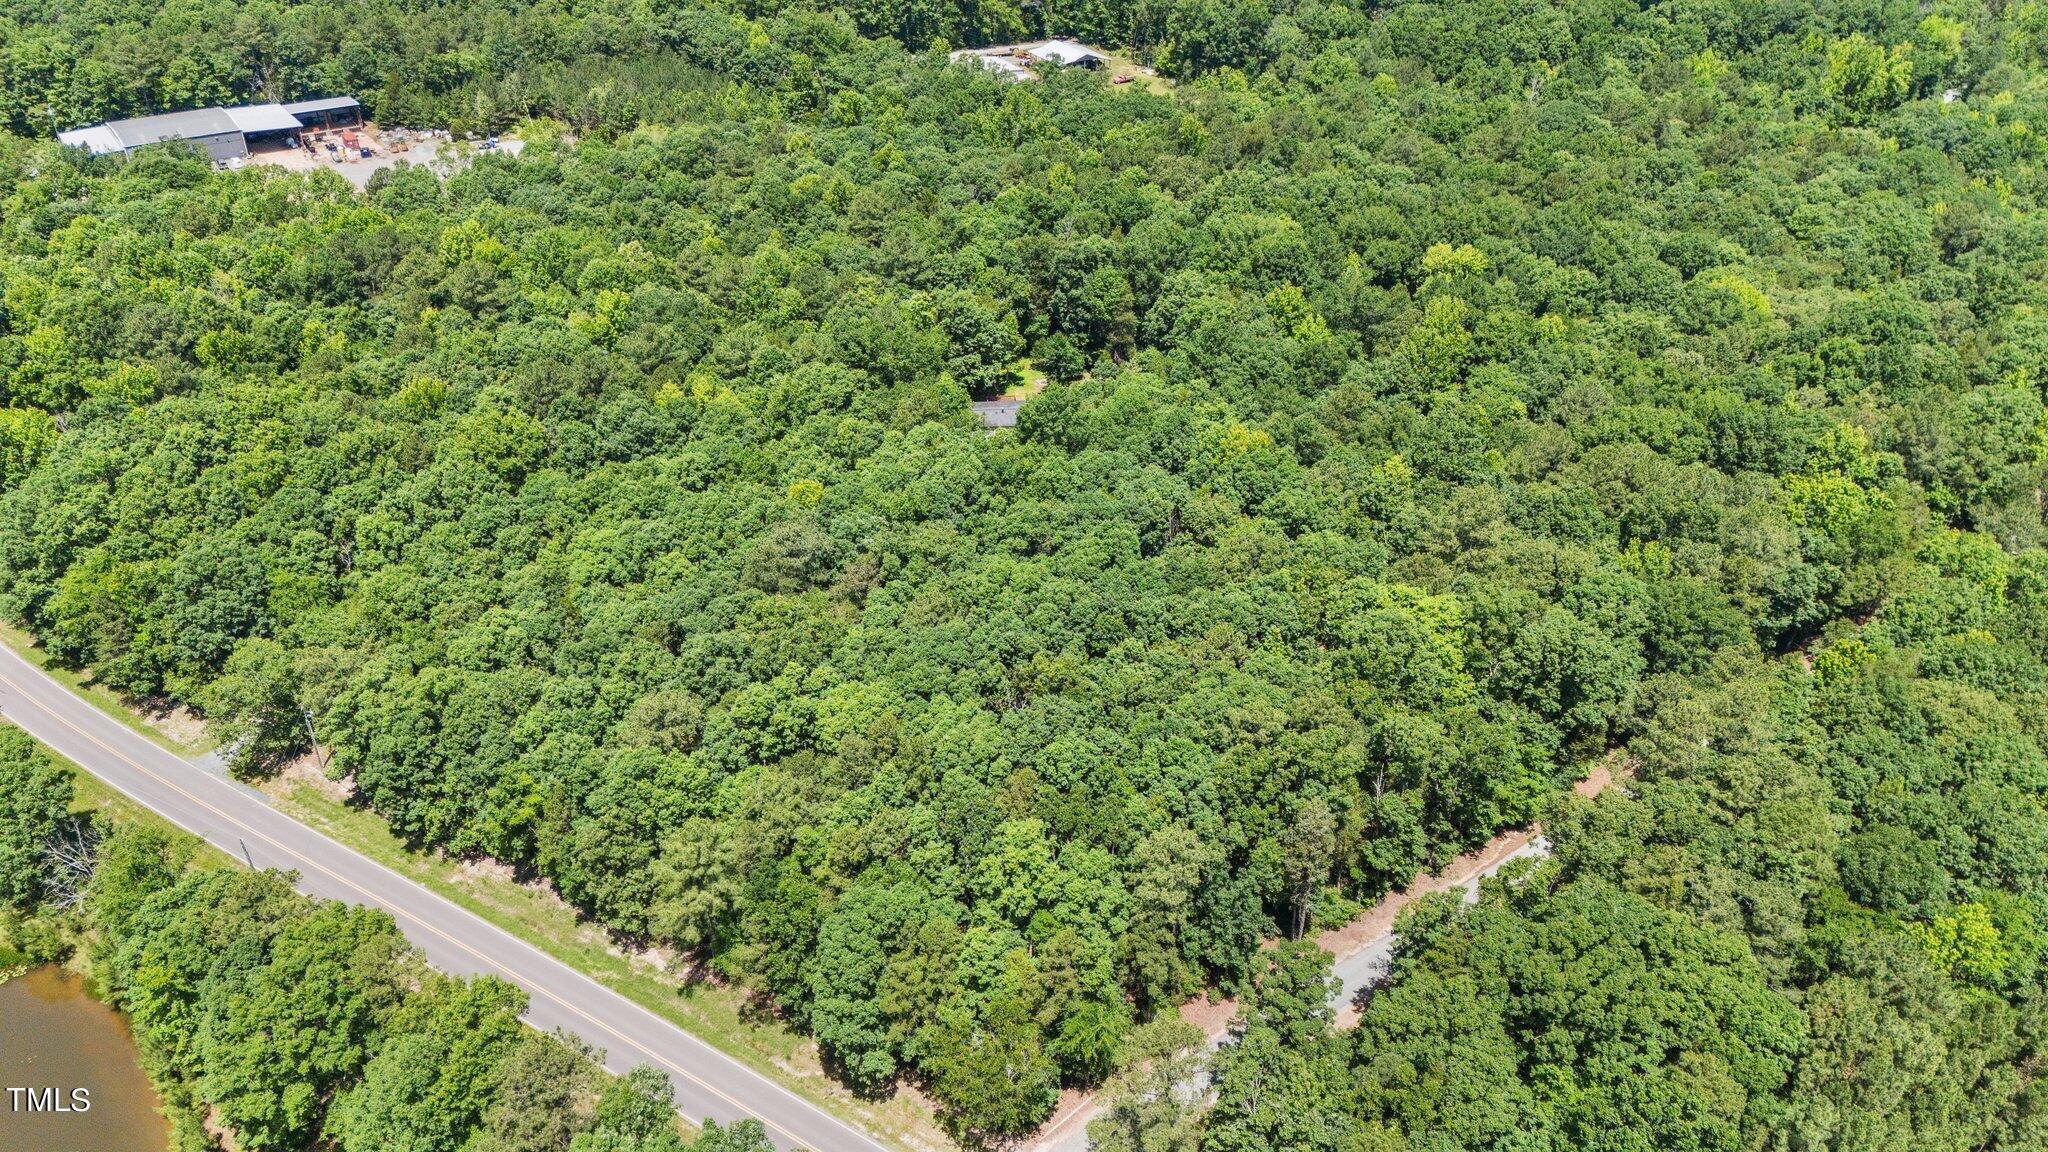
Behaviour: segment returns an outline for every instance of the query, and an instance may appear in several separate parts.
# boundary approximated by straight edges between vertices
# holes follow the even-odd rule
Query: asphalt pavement
[[[162,748],[102,712],[8,648],[0,647],[0,714],[87,772],[158,815],[252,866],[296,871],[301,892],[383,909],[435,967],[455,975],[494,974],[525,990],[531,1000],[524,1019],[542,1030],[561,1029],[603,1052],[605,1066],[616,1073],[647,1064],[666,1072],[676,1087],[678,1110],[693,1123],[759,1118],[778,1148],[834,1152],[887,1152],[884,1145],[688,1033],[476,915],[275,810],[259,793]]]

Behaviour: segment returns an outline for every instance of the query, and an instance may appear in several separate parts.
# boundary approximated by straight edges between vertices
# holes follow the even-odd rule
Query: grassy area
[[[819,1105],[890,1143],[912,1149],[949,1149],[953,1146],[934,1125],[922,1104],[907,1091],[881,1102],[862,1101],[829,1080],[821,1071],[815,1042],[749,1009],[743,992],[705,983],[685,985],[645,960],[629,957],[548,890],[513,882],[502,874],[408,851],[376,815],[351,807],[307,783],[278,779],[264,788],[282,811],[512,933]]]
[[[1142,70],[1144,66],[1126,53],[1106,52],[1107,62],[1101,70],[1109,76],[1126,75],[1132,79],[1126,84],[1117,87],[1124,91],[1140,90],[1162,96],[1170,94],[1174,86],[1171,81],[1155,73],[1149,74]]]
[[[1014,380],[996,399],[1028,399],[1043,389],[1047,381],[1044,373],[1040,371],[1030,356],[1020,358],[1012,364],[1009,371]]]
[[[184,739],[165,730],[164,726],[150,722],[142,713],[142,704],[93,679],[90,671],[82,672],[63,667],[54,661],[29,633],[12,623],[0,621],[0,642],[84,698],[97,708],[158,745],[181,756],[197,756],[213,750],[217,743],[199,726],[195,725],[196,738]]]

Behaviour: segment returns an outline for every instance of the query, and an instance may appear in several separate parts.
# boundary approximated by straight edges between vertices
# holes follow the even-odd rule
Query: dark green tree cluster
[[[342,1150],[568,1149],[596,1072],[581,1053],[519,1024],[524,994],[496,979],[455,980],[427,971],[384,914],[300,897],[280,873],[188,867],[192,844],[143,828],[122,828],[108,841],[87,908],[111,992],[130,1018],[147,1070],[163,1092],[183,1144],[206,1145],[193,1123],[201,1115],[230,1132],[237,1148],[300,1149],[316,1137]]]
[[[622,935],[692,951],[818,1037],[833,1072],[863,1092],[919,1077],[963,1139],[999,1140],[1117,1067],[1135,1026],[1205,985],[1295,987],[1259,949],[1536,814],[1591,757],[1648,739],[1682,696],[1806,676],[1819,688],[1764,693],[1779,745],[1829,790],[1845,901],[1892,917],[1952,981],[1990,929],[2019,940],[2041,812],[2038,605],[2043,528],[2048,23],[2029,7],[1410,3],[1187,6],[1171,57],[1199,76],[1166,95],[1073,70],[1017,84],[859,34],[975,40],[951,15],[834,10],[662,10],[670,40],[589,7],[428,6],[492,85],[530,82],[518,45],[549,29],[567,90],[612,100],[606,120],[548,102],[585,134],[536,121],[521,159],[485,158],[450,180],[403,168],[359,196],[325,174],[216,173],[168,148],[118,163],[0,136],[1,593],[53,652],[132,692],[192,699],[221,724],[245,772],[299,753],[316,731],[363,800],[413,844],[510,861]],[[1796,981],[1873,968],[1761,927],[1805,924],[1820,885],[1714,873],[1683,902],[1591,865],[1583,880],[1415,938],[1508,1007],[1496,1061],[1564,1143],[1681,1119],[1672,1098],[1713,1092],[1683,1123],[1705,1143],[1788,1129],[1814,1058]],[[1429,1084],[1404,1105],[1327,1089],[1358,1059],[1279,1010],[1252,1050],[1301,1065],[1338,1112],[1252,1106],[1211,1125],[1244,1148],[1322,1116],[1329,1132],[1438,1130]],[[1584,1036],[1549,1036],[1571,995],[1521,988],[1581,949],[1580,925],[1605,932],[1615,972],[1661,975]],[[1711,809],[1673,825],[1775,862],[1801,832]],[[987,433],[966,404],[1045,375],[1014,432]],[[94,57],[108,37],[68,18],[36,24]],[[365,49],[384,69],[432,39],[417,33]],[[1529,957],[1450,944],[1520,933]]]
[[[69,820],[73,792],[68,774],[19,729],[0,726],[0,909],[20,912],[34,910],[48,896],[53,876],[48,854],[53,840]]]

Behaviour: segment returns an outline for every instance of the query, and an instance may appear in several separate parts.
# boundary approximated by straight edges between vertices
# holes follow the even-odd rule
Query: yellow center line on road
[[[0,683],[41,713],[128,766],[193,803],[239,831],[252,836],[288,858],[300,859],[314,870],[363,897],[366,904],[378,905],[375,894],[307,857],[302,856],[252,826],[246,824],[190,792],[176,782],[147,767],[83,729],[49,707],[40,704],[15,681],[0,672]],[[653,1050],[616,1030],[544,987],[536,986],[533,990],[570,1013],[650,1058],[653,1062],[753,1118],[797,1146],[802,1143],[793,1133]],[[460,939],[421,918],[407,915],[424,929],[519,984],[517,973]],[[684,1115],[701,1126],[701,1120]]]

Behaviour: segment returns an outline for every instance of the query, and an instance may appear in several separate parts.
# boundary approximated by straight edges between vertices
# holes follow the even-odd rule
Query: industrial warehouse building
[[[1099,69],[1109,62],[1109,56],[1100,50],[1071,39],[1055,38],[1050,40],[952,51],[948,59],[969,59],[977,62],[984,68],[1008,80],[1035,80],[1039,78],[1038,66],[1049,64],[1093,70]]]
[[[102,123],[58,133],[58,139],[65,144],[87,148],[95,154],[124,154],[151,144],[176,140],[187,141],[202,149],[217,164],[248,156],[251,146],[282,145],[286,137],[305,132],[357,126],[362,123],[361,107],[354,97],[339,97],[286,104],[268,103],[227,108],[212,107]]]

